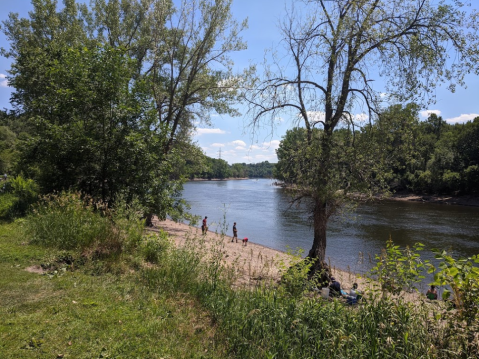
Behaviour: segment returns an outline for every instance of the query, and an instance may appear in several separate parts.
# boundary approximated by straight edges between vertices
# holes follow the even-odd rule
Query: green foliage
[[[25,224],[32,243],[60,249],[84,249],[95,244],[111,243],[119,241],[118,234],[115,230],[110,219],[102,215],[100,211],[96,210],[94,203],[85,203],[78,193],[61,193],[59,194],[53,194],[42,198],[31,214],[26,219]]]
[[[215,179],[224,179],[229,177],[238,178],[273,178],[273,170],[276,165],[266,161],[254,164],[238,163],[230,165],[224,160],[209,157],[203,154],[202,158],[198,159],[204,164],[202,167],[190,165],[189,167],[190,178]]]
[[[163,255],[163,253],[170,245],[167,238],[167,233],[161,230],[158,235],[154,234],[149,234],[145,236],[141,242],[141,252],[145,260],[151,263],[159,263],[160,259]]]
[[[17,136],[14,132],[10,130],[10,128],[6,126],[2,126],[0,122],[0,174],[4,175],[3,174],[11,171],[11,169],[13,166],[14,157],[16,154],[14,149],[16,141]]]
[[[93,251],[95,256],[101,256],[113,253],[120,253],[124,250],[133,250],[141,240],[144,222],[140,217],[143,213],[141,207],[135,206],[135,202],[127,205],[120,199],[116,208],[110,209],[103,204],[95,201],[88,197],[82,198],[79,193],[64,193],[44,196],[34,208],[31,214],[26,217],[25,224],[32,243],[60,249],[71,249],[84,250],[88,248]]]
[[[35,0],[29,18],[23,19],[12,13],[1,28],[10,41],[10,48],[2,51],[3,55],[13,60],[8,78],[10,86],[14,88],[12,99],[17,115],[28,120],[33,129],[21,149],[18,170],[37,180],[44,194],[66,190],[80,191],[112,207],[120,193],[128,202],[136,198],[142,205],[148,217],[156,213],[161,219],[174,212],[181,213],[181,202],[177,200],[183,179],[187,174],[185,162],[195,160],[190,139],[195,120],[199,118],[208,122],[209,112],[239,114],[233,107],[239,84],[245,77],[233,75],[229,53],[246,48],[238,34],[247,24],[237,24],[230,12],[231,0],[194,0],[174,8],[172,1],[95,1],[90,5],[78,4],[73,0],[65,1],[61,8],[54,0]],[[0,134],[10,138],[11,133],[2,126]],[[0,160],[10,161],[0,147]]]
[[[384,296],[388,293],[395,295],[399,294],[404,290],[409,290],[418,289],[414,286],[425,278],[422,274],[425,270],[429,262],[421,260],[419,252],[425,248],[421,243],[416,243],[412,248],[408,247],[401,249],[400,246],[394,244],[391,238],[386,242],[386,247],[381,254],[375,256],[376,264],[370,271],[370,279],[373,284],[379,283],[380,287],[380,291]]]
[[[308,134],[305,128],[295,128],[288,131],[283,138],[277,151],[278,161],[274,173],[276,178],[295,186],[295,188],[314,197],[328,198],[332,206],[337,198],[342,198],[350,192],[375,193],[384,189],[384,184],[381,176],[382,166],[381,161],[373,161],[375,149],[367,134],[352,132],[346,128],[335,131],[329,138],[320,130],[312,130],[311,145],[306,145]],[[331,141],[328,156],[333,156],[335,161],[328,163],[328,185],[319,186],[317,185],[325,174],[321,172],[321,167],[325,159],[322,147],[325,141]]]
[[[437,269],[431,265],[429,271],[434,272],[434,284],[440,286],[446,286],[452,290],[453,297],[452,299],[460,312],[460,317],[466,319],[469,325],[479,319],[479,254],[465,259],[455,259],[445,251],[434,250],[435,258],[441,261],[440,262]],[[450,299],[450,290],[445,290],[443,294],[443,299]]]
[[[418,118],[418,107],[412,103],[405,106],[397,105],[389,107],[380,114],[373,126],[367,128],[368,135],[372,137],[374,145],[381,150],[376,153],[377,161],[382,162],[385,179],[392,190],[410,190],[422,193],[467,194],[473,194],[477,192],[478,179],[476,168],[479,159],[476,154],[479,150],[477,138],[479,123],[477,119],[469,123],[451,125],[446,123],[442,118],[433,114],[425,121],[420,122]]]
[[[281,289],[283,289],[292,296],[298,298],[304,295],[305,291],[309,290],[317,284],[314,280],[309,278],[310,270],[316,260],[311,258],[306,258],[303,260],[296,256],[293,266],[292,264],[289,268],[283,268],[283,273],[281,279]]]
[[[366,295],[367,300],[352,308],[339,300],[324,301],[315,294],[305,291],[303,274],[291,273],[286,284],[265,283],[248,289],[232,288],[228,270],[218,265],[224,255],[220,247],[205,251],[200,238],[186,238],[185,247],[176,248],[164,232],[146,235],[131,254],[131,268],[115,274],[99,271],[92,276],[90,267],[79,268],[73,273],[68,270],[42,276],[26,272],[16,264],[38,263],[43,258],[59,258],[67,253],[20,243],[26,239],[16,224],[0,225],[0,268],[4,274],[0,279],[0,285],[4,290],[0,299],[0,313],[4,319],[0,326],[0,338],[4,344],[0,349],[0,355],[49,357],[52,352],[80,356],[176,357],[209,358],[316,358],[329,357],[352,358],[474,358],[478,351],[476,319],[465,325],[462,317],[443,311],[440,303],[407,302],[399,297]],[[413,252],[410,256],[392,245],[389,250],[391,262],[395,257],[398,262],[394,268],[405,268],[404,282],[409,283],[414,273],[408,270],[419,261]],[[467,273],[469,264],[463,267],[456,261],[457,273]],[[154,261],[148,263],[142,261],[148,253]],[[473,256],[471,263],[479,260]]]
[[[18,197],[11,193],[0,193],[0,219],[4,219],[11,218],[14,212],[14,208],[15,208],[18,201]]]
[[[38,185],[31,179],[25,179],[21,176],[16,177],[0,182],[2,186],[2,192],[0,192],[0,218],[12,218],[25,215],[30,206],[37,201],[39,190]]]

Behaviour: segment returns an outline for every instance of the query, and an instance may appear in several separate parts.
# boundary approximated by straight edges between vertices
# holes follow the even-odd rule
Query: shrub
[[[144,237],[144,240],[141,245],[141,252],[145,260],[151,263],[158,263],[165,250],[168,248],[169,243],[167,240],[167,234],[162,231],[158,234],[150,234]]]
[[[386,244],[386,248],[382,251],[381,255],[376,255],[376,264],[371,270],[369,275],[372,284],[380,284],[380,291],[384,296],[388,293],[396,295],[400,294],[404,290],[409,290],[416,289],[415,285],[425,278],[422,274],[430,262],[421,260],[419,253],[425,247],[421,243],[417,243],[412,247],[401,248],[393,243],[390,237]]]
[[[3,193],[5,194],[0,194],[0,218],[2,218],[7,219],[11,217],[13,213],[13,211],[18,200],[18,197],[11,193]]]
[[[101,245],[102,250],[119,250],[121,246],[121,233],[113,224],[109,217],[102,214],[98,208],[98,204],[88,203],[82,199],[79,193],[68,193],[64,192],[59,194],[54,194],[43,197],[39,203],[35,206],[32,213],[27,218],[26,223],[27,229],[32,239],[32,243],[63,249],[84,249],[95,244]]]
[[[461,177],[459,173],[448,170],[446,170],[442,177],[442,180],[444,188],[447,192],[453,192],[459,190],[461,182]]]
[[[39,190],[38,185],[31,179],[24,179],[21,175],[9,180],[2,184],[2,194],[0,194],[0,218],[11,218],[25,215],[30,206],[37,201]]]
[[[477,184],[479,183],[479,165],[472,165],[467,168],[463,173],[465,190],[469,193],[478,193],[479,189]]]

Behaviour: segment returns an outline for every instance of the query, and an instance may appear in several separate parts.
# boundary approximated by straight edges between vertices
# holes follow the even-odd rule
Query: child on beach
[[[245,237],[244,236],[243,241],[244,246],[246,246],[248,241],[248,239],[249,238]]]

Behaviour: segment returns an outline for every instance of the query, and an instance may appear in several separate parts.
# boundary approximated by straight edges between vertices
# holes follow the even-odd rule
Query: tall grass
[[[340,300],[325,301],[313,292],[308,292],[299,270],[280,284],[262,284],[253,289],[232,289],[229,270],[219,265],[218,252],[205,255],[200,238],[187,240],[187,245],[179,249],[169,246],[157,260],[158,266],[149,268],[143,273],[151,286],[160,290],[187,292],[198,297],[217,323],[223,340],[227,341],[231,355],[240,358],[455,358],[476,358],[479,351],[479,337],[471,338],[471,331],[467,332],[444,305],[419,299],[414,302],[406,301],[400,296],[383,296],[380,292],[374,291],[366,294],[364,301],[360,305],[351,306]],[[298,294],[302,285],[302,296]]]
[[[43,197],[34,207],[32,213],[25,219],[25,225],[32,243],[60,249],[73,249],[84,250],[88,248],[95,248],[99,250],[118,252],[129,245],[135,247],[141,238],[143,226],[142,220],[132,214],[136,213],[128,208],[120,210],[108,209],[100,203],[95,203],[90,200],[81,197],[80,193],[68,193],[64,192]],[[126,215],[131,215],[127,220]]]

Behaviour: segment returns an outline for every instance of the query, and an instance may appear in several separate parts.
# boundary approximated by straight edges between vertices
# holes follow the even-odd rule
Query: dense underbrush
[[[95,270],[95,274],[134,272],[139,282],[152,293],[174,296],[186,294],[197,299],[212,318],[211,326],[216,328],[215,343],[225,347],[231,357],[242,358],[477,358],[479,351],[479,329],[477,313],[477,299],[460,295],[466,291],[477,291],[477,257],[461,262],[455,261],[442,252],[443,266],[437,269],[420,264],[420,258],[414,250],[402,252],[390,242],[386,251],[377,258],[377,266],[371,275],[381,286],[367,290],[361,303],[351,306],[339,299],[326,301],[302,286],[303,278],[296,278],[298,285],[289,280],[282,283],[264,283],[253,289],[232,289],[233,268],[225,269],[222,265],[223,253],[220,248],[206,251],[200,238],[188,238],[185,246],[177,248],[164,232],[142,234],[142,222],[133,206],[124,206],[120,209],[107,210],[83,200],[76,194],[61,194],[45,198],[23,222],[32,243],[69,253],[72,262],[81,262],[85,272]],[[448,306],[441,302],[433,302],[422,299],[407,301],[399,293],[406,288],[413,291],[413,282],[419,278],[422,267],[437,271],[435,278],[439,285],[449,285],[457,299],[454,305]],[[70,266],[67,270],[75,270],[79,266]],[[390,287],[394,287],[395,293],[390,292]],[[394,279],[396,286],[390,286]]]

